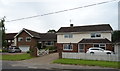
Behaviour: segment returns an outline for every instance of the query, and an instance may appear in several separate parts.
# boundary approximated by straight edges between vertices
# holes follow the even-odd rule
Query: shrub
[[[30,51],[27,51],[27,53],[30,53]]]

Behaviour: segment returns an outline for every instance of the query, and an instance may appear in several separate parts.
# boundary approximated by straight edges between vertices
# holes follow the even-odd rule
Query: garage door
[[[22,52],[26,52],[30,50],[28,49],[31,47],[27,46],[19,46],[19,47]]]

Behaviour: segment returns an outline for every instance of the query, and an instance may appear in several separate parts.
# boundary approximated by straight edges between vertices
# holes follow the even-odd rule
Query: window
[[[84,45],[83,44],[79,44],[79,52],[84,52]]]
[[[98,47],[104,49],[106,49],[106,45],[104,44],[94,44],[94,47]]]
[[[8,42],[11,42],[11,40],[8,40]]]
[[[64,38],[73,38],[73,34],[66,34],[65,33]]]
[[[26,37],[26,41],[29,42],[31,41],[31,37]]]
[[[14,42],[14,40],[11,41]]]
[[[22,36],[21,38],[20,36],[18,39],[19,42],[23,40]]]
[[[91,38],[101,37],[101,34],[99,33],[91,33]]]
[[[63,46],[63,50],[73,50],[73,45],[71,44],[64,44]]]
[[[105,49],[106,45],[104,44],[100,44],[100,48]]]
[[[54,42],[50,41],[44,43],[49,46],[55,45],[54,44]]]
[[[94,44],[94,47],[99,47],[99,44]]]

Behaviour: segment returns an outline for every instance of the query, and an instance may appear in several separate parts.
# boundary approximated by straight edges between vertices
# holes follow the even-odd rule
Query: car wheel
[[[90,52],[90,54],[94,54],[94,52]]]
[[[105,53],[108,54],[112,54],[109,52]]]

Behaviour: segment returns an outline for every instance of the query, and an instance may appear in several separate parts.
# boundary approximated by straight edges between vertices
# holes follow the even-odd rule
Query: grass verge
[[[71,64],[78,65],[82,65],[95,66],[107,67],[116,68],[120,68],[119,66],[120,62],[116,62],[106,61],[99,61],[91,60],[87,60],[73,59],[58,59],[54,61],[53,62],[53,63],[66,64]]]
[[[0,60],[5,60],[16,61],[29,59],[33,58],[29,55],[31,54],[24,53],[26,54],[22,54],[10,55],[0,55]]]

